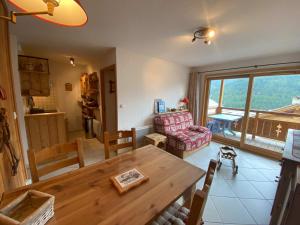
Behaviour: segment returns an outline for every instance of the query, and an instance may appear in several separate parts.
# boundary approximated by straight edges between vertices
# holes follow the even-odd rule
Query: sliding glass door
[[[300,75],[291,75],[287,74],[283,75],[278,74],[274,75],[248,75],[243,75],[227,77],[222,76],[218,77],[206,77],[206,87],[205,104],[206,108],[203,114],[203,120],[205,124],[213,133],[213,139],[220,142],[231,145],[245,148],[250,150],[263,152],[268,154],[267,150],[272,154],[280,157],[288,129],[300,129]]]
[[[247,126],[247,133],[245,137],[245,144],[253,147],[265,149],[275,152],[282,153],[288,129],[300,129],[300,75],[277,75],[275,76],[263,76],[253,77],[253,81],[252,94],[249,109],[249,114]]]
[[[248,82],[249,78],[235,78],[233,79],[222,79],[210,80],[209,94],[207,116],[207,125],[211,130],[217,138],[228,140],[240,141],[241,135],[241,127],[245,112],[245,107],[247,94]]]

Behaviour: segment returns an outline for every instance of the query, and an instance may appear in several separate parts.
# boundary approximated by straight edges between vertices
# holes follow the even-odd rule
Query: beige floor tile
[[[212,199],[216,208],[220,216],[223,223],[244,224],[256,224],[252,217],[251,217],[246,209],[243,205],[238,198],[234,198],[222,197],[212,196]]]
[[[251,181],[251,183],[257,191],[261,193],[264,197],[266,199],[274,199],[277,187],[277,183],[273,182],[261,182]]]
[[[204,213],[203,218],[203,219],[205,222],[206,225],[206,221],[217,223],[222,223],[222,222],[218,213],[217,209],[216,209],[212,200],[211,197],[209,197],[206,204]]]
[[[268,181],[268,179],[261,173],[256,169],[242,168],[239,169],[239,174],[243,175],[248,181]]]
[[[253,218],[256,222],[258,224],[269,224],[270,220],[271,206],[267,200],[249,199],[240,199],[242,203],[246,208],[249,213]]]
[[[263,199],[264,199],[263,195],[262,195],[253,187],[249,181],[228,180],[227,180],[226,182],[229,184],[232,190],[238,198]]]

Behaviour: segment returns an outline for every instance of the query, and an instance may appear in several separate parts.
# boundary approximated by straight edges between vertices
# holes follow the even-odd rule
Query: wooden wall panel
[[[58,139],[58,143],[63,144],[61,143],[65,143],[67,139],[67,134],[66,136],[67,131],[66,130],[66,126],[65,117],[61,115],[62,116],[57,116],[57,125]]]
[[[11,167],[9,161],[7,157],[7,151],[4,151],[3,155],[0,159],[1,169],[0,173],[2,177],[0,177],[2,185],[0,185],[0,192],[6,190],[10,190],[25,184],[26,175],[25,174],[25,167],[24,167],[22,151],[21,147],[17,120],[14,117],[14,112],[16,112],[15,105],[13,88],[12,73],[10,58],[9,41],[8,22],[2,19],[0,21],[0,85],[5,91],[7,95],[7,100],[0,100],[0,107],[6,108],[7,112],[7,117],[11,133],[11,140],[13,145],[16,150],[17,155],[20,160],[20,164],[18,170],[17,176],[11,176]],[[7,9],[4,0],[0,0],[0,15],[7,15]]]
[[[50,146],[49,134],[48,123],[47,117],[40,117],[39,121],[40,131],[40,137],[42,148]]]
[[[59,140],[58,137],[57,119],[57,118],[53,116],[49,116],[48,121],[49,136],[50,140],[50,144],[51,146],[60,142],[57,141]]]

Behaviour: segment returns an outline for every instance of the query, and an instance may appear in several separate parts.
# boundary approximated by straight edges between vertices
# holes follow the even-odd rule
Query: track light
[[[198,39],[203,39],[205,44],[210,45],[212,43],[212,39],[215,37],[216,33],[216,31],[214,29],[205,27],[202,27],[200,28],[194,32],[194,36],[192,40],[192,42],[194,42]]]
[[[70,59],[70,64],[75,67],[76,65],[75,64],[75,60],[72,56]]]
[[[204,41],[205,44],[210,45],[211,45],[212,42],[210,41],[212,40],[206,39]]]

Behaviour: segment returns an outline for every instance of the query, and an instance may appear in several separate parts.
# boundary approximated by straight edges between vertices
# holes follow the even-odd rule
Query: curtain
[[[193,117],[194,123],[196,125],[200,125],[201,115],[200,107],[201,101],[201,81],[202,83],[201,75],[197,72],[192,72],[190,75],[189,81],[188,92],[189,106],[189,110],[191,113]]]

